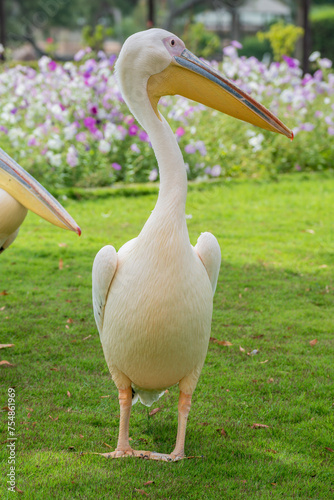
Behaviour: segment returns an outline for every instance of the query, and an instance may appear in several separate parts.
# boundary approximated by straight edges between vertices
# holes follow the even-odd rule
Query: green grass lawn
[[[7,388],[14,385],[16,393],[16,487],[23,492],[19,497],[31,499],[126,499],[148,497],[154,499],[310,499],[325,500],[334,498],[334,301],[333,265],[334,261],[334,179],[314,175],[307,179],[300,176],[287,177],[273,183],[237,182],[190,189],[187,209],[190,237],[193,245],[201,232],[210,230],[218,237],[222,252],[222,264],[214,305],[212,337],[233,343],[228,348],[210,341],[207,359],[194,396],[187,429],[186,452],[189,456],[204,457],[172,463],[128,459],[108,460],[91,452],[107,453],[116,446],[119,415],[117,392],[108,371],[94,322],[91,301],[91,266],[97,251],[108,242],[118,247],[138,234],[154,206],[157,195],[98,197],[79,201],[67,200],[65,206],[82,227],[82,238],[56,228],[30,213],[16,241],[0,258],[0,343],[14,343],[14,347],[0,350],[0,357],[15,366],[1,366],[1,408],[7,407]],[[133,407],[130,429],[133,447],[171,453],[176,439],[178,390],[174,386],[155,406],[161,410],[151,417],[147,408],[138,404]],[[1,414],[2,472],[1,499],[11,498],[18,493],[7,492],[5,477],[9,473],[7,439],[7,412],[5,408]],[[254,428],[255,422],[269,427]],[[257,355],[246,355],[257,348]]]

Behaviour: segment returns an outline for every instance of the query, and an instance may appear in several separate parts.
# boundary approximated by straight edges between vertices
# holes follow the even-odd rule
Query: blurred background
[[[123,100],[114,72],[114,63],[124,40],[135,32],[152,27],[164,28],[181,36],[189,50],[204,58],[242,89],[266,106],[292,129],[295,137],[294,143],[288,143],[285,137],[244,125],[228,116],[216,113],[182,97],[164,97],[159,101],[162,110],[171,125],[184,157],[189,180],[200,181],[239,178],[274,178],[280,173],[334,172],[334,0],[22,0],[0,0],[1,35],[0,58],[0,147],[23,164],[25,168],[49,189],[106,187],[118,182],[137,183],[158,182],[159,176],[153,151],[147,133],[136,124]]]
[[[308,56],[314,51],[319,51],[323,56],[333,60],[334,42],[334,0],[150,0],[0,0],[0,17],[1,45],[7,49],[1,56],[17,60],[32,60],[47,54],[58,60],[70,60],[81,47],[88,46],[97,50],[102,49],[109,54],[119,52],[122,42],[133,33],[151,27],[164,28],[175,33],[184,39],[188,47],[199,55],[207,58],[220,60],[222,56],[222,48],[234,40],[240,41],[243,47],[239,55],[255,56],[259,59],[280,57],[275,51],[275,45],[285,43],[283,54],[296,56],[302,63],[303,71],[308,71]]]

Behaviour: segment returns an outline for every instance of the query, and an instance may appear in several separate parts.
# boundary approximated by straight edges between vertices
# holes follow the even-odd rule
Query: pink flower
[[[124,122],[127,123],[128,125],[132,125],[133,124],[135,120],[134,119],[131,115],[127,115],[126,117],[125,115]]]
[[[221,173],[221,169],[220,165],[216,165],[212,167],[211,172],[211,176],[214,177],[219,177]]]
[[[231,40],[231,45],[236,48],[238,49],[242,49],[243,46],[242,45],[239,41],[235,40],[233,40],[232,42]]]
[[[69,166],[73,167],[77,166],[79,162],[76,148],[72,145],[71,145],[68,150],[66,158],[66,160]]]
[[[119,171],[122,169],[121,165],[118,165],[120,164],[113,162],[115,163],[111,163],[113,164],[111,165],[114,170]]]
[[[313,130],[314,129],[314,125],[311,123],[308,122],[301,124],[300,129],[303,130],[308,131],[308,132]]]
[[[183,127],[179,127],[177,128],[175,133],[177,137],[182,137],[185,133],[185,131]]]
[[[139,127],[137,125],[133,124],[132,126],[131,124],[128,130],[128,132],[130,136],[134,136],[138,134],[137,133],[139,129]]]
[[[85,143],[87,139],[86,133],[84,132],[79,132],[76,136],[77,143],[78,142]]]
[[[158,172],[156,168],[152,169],[152,170],[149,175],[149,180],[150,182],[154,182],[157,178],[158,176]]]
[[[57,64],[56,62],[52,60],[52,62],[51,60],[48,64],[48,69],[51,71],[55,71],[56,67],[57,69]]]
[[[133,152],[138,153],[140,153],[140,150],[137,144],[133,143],[130,148]]]
[[[84,126],[90,130],[91,131],[97,127],[95,127],[96,123],[96,119],[92,117],[85,117],[83,121]]]
[[[85,52],[86,53],[84,49],[80,49],[74,56],[74,59],[75,61],[79,61],[85,56]]]
[[[33,136],[31,136],[28,140],[28,146],[35,146],[37,145],[37,141],[35,137]]]
[[[147,133],[143,130],[140,131],[138,136],[141,141],[145,142],[149,142],[149,138]]]
[[[329,128],[328,126],[327,132],[328,130],[328,134],[334,136],[334,127],[330,126]]]
[[[196,148],[193,144],[189,144],[185,146],[185,152],[189,154],[192,154],[196,152]]]

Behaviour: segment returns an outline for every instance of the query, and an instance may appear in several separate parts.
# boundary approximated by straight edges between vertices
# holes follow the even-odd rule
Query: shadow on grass
[[[14,385],[17,395],[18,485],[31,498],[131,498],[146,481],[155,480],[151,490],[145,489],[154,498],[215,498],[224,495],[228,498],[329,498],[333,491],[332,479],[333,445],[332,439],[333,419],[331,392],[334,377],[332,360],[333,346],[333,279],[327,269],[301,275],[289,269],[278,269],[264,263],[236,266],[223,261],[215,299],[212,334],[217,340],[227,340],[233,344],[229,348],[210,342],[207,359],[193,399],[186,441],[186,454],[205,457],[176,464],[157,463],[137,460],[106,460],[94,455],[80,455],[75,451],[106,452],[116,445],[119,413],[117,393],[109,376],[94,323],[90,301],[90,267],[79,265],[92,257],[84,251],[66,252],[68,267],[61,272],[58,267],[59,252],[54,250],[43,257],[43,249],[39,253],[27,251],[11,266],[12,256],[1,262],[2,287],[9,293],[0,297],[1,341],[16,346],[1,353],[15,367],[2,369],[2,407],[6,404],[7,388]],[[168,453],[174,448],[177,430],[177,391],[175,387],[155,405],[164,407],[155,415],[148,418],[147,410],[137,404],[133,407],[130,429],[134,447]],[[44,268],[43,278],[36,272],[42,261]],[[254,422],[269,426],[254,430]],[[9,437],[3,427],[2,442]],[[6,459],[1,469],[7,474]],[[312,347],[309,342],[315,339],[317,343]],[[256,355],[246,355],[256,350]]]

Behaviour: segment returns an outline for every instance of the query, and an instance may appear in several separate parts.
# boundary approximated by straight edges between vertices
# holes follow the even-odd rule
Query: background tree
[[[84,25],[88,25],[94,28],[99,24],[109,27],[119,23],[120,17],[118,13],[125,15],[130,14],[133,9],[137,4],[139,0],[42,0],[1,0],[5,5],[6,31],[7,44],[12,46],[27,41],[31,43],[39,56],[45,52],[39,47],[36,38],[38,33],[42,32],[45,37],[49,36],[51,28],[57,27],[81,30]]]

